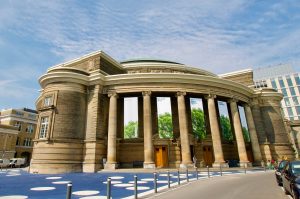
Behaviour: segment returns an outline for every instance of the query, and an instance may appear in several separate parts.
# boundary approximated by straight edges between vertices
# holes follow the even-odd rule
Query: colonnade
[[[155,168],[154,151],[154,146],[152,137],[153,133],[152,114],[151,99],[152,91],[142,91],[143,101],[143,113],[144,161],[144,168]],[[208,95],[204,97],[207,100],[208,118],[212,140],[214,159],[213,167],[217,167],[221,166],[224,167],[228,166],[225,162],[222,146],[222,142],[217,110],[216,103],[217,95]],[[176,94],[177,100],[180,136],[181,156],[181,162],[180,167],[184,168],[189,166],[192,164],[190,147],[189,135],[188,120],[186,102],[186,92],[177,92]],[[105,165],[105,169],[115,169],[117,166],[116,156],[117,140],[117,103],[118,93],[108,93],[109,101],[108,144],[107,145],[107,161]],[[240,166],[252,166],[248,159],[247,154],[238,108],[237,100],[231,98],[229,101],[232,120],[237,146],[240,163]],[[250,106],[246,103],[245,110],[246,118],[250,135],[251,143],[253,154],[254,162],[259,163],[262,159],[260,148],[253,118]]]

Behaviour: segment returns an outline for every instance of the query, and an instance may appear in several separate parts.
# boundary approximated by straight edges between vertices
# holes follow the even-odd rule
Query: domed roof
[[[205,70],[193,67],[190,67],[180,63],[172,61],[158,59],[141,58],[137,59],[131,59],[119,62],[129,73],[178,73],[195,74],[208,76],[212,76],[216,77],[217,75],[214,74]]]
[[[123,64],[136,63],[146,62],[153,63],[165,63],[176,64],[183,65],[183,64],[172,61],[164,60],[155,59],[151,58],[153,59],[149,58],[141,58],[137,59],[131,59],[119,62],[123,65]]]

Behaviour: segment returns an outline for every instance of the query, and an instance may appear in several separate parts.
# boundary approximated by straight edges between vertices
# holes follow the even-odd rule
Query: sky
[[[102,50],[118,61],[135,58],[153,58],[174,61],[220,74],[250,68],[265,67],[285,63],[292,64],[296,71],[300,72],[300,0],[233,0],[229,1],[223,0],[178,0],[174,1],[166,0],[129,0],[125,1],[115,0],[82,1],[78,0],[53,0],[49,1],[31,0],[0,0],[0,109],[28,107],[35,108],[35,101],[39,94],[40,86],[38,82],[39,77],[45,73],[49,67],[81,56],[97,50]]]

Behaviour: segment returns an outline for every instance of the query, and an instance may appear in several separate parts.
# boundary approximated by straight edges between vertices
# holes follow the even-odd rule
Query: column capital
[[[152,92],[150,91],[142,91],[142,95],[145,96],[151,96]]]
[[[216,94],[207,94],[209,95],[205,95],[204,98],[207,99],[215,99],[216,98]]]
[[[177,98],[179,96],[185,96],[186,94],[186,92],[182,91],[178,91],[176,94]]]
[[[118,95],[116,91],[109,91],[107,93],[109,98],[110,97],[114,97],[118,98]]]
[[[239,100],[235,98],[232,98],[227,101],[230,103],[237,103]]]

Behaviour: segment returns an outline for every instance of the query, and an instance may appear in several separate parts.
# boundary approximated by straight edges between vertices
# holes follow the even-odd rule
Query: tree
[[[250,142],[250,135],[248,129],[246,127],[242,127],[242,130],[245,143],[246,142]]]
[[[172,118],[171,114],[166,112],[167,113],[162,114],[158,116],[158,125],[159,137],[162,138],[172,138],[173,136],[173,127]]]
[[[233,141],[233,133],[232,133],[230,121],[228,117],[224,115],[221,115],[220,118],[221,129],[222,131],[223,139],[227,141]]]
[[[137,121],[131,121],[125,126],[124,131],[124,138],[135,138],[136,136],[137,129],[138,123]]]
[[[202,139],[206,138],[206,128],[205,123],[204,112],[199,108],[193,108],[191,111],[192,127],[193,133],[198,139]]]

